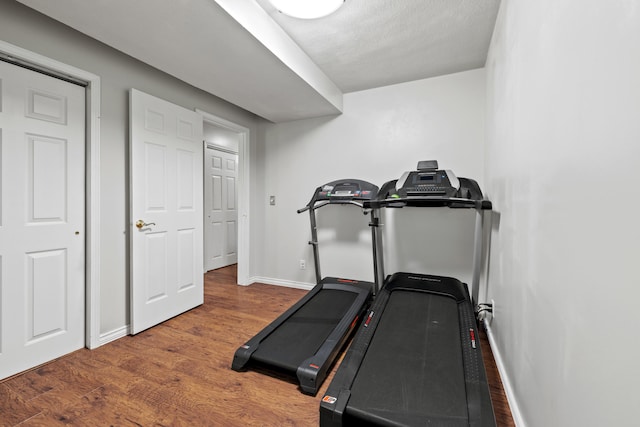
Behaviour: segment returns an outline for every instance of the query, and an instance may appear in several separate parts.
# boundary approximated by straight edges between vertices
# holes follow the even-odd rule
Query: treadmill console
[[[397,191],[397,195],[401,198],[424,197],[457,197],[460,189],[460,182],[451,170],[439,170],[437,161],[419,162],[418,170],[406,173],[399,179],[396,185]]]
[[[447,206],[451,208],[472,208],[485,210],[493,208],[491,202],[485,199],[480,188],[475,180],[467,178],[457,177],[452,171],[439,169],[437,160],[419,162],[417,170],[406,172],[398,179],[386,182],[379,191],[377,197],[369,202],[365,202],[365,206],[370,208],[416,206],[421,207],[430,207]]]
[[[351,179],[347,180],[339,180],[328,183],[318,188],[314,197],[316,201],[328,200],[334,202],[340,203],[340,200],[370,200],[376,196],[378,191],[378,187],[368,182],[360,180]]]

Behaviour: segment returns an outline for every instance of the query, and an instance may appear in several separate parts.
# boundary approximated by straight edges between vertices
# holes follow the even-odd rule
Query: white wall
[[[207,143],[211,143],[224,148],[237,152],[239,151],[239,137],[238,133],[206,122],[203,123],[203,133],[204,139]]]
[[[486,66],[488,83],[486,190],[500,216],[492,241],[490,293],[498,308],[492,326],[524,423],[528,426],[638,426],[637,410],[640,405],[637,324],[640,290],[637,265],[640,260],[640,201],[634,189],[640,182],[640,1],[565,0],[503,1]]]
[[[100,140],[101,187],[100,191],[101,217],[100,277],[101,289],[101,321],[100,334],[121,330],[129,324],[128,287],[129,282],[127,233],[130,228],[128,221],[128,100],[128,90],[133,87],[190,109],[198,108],[250,128],[255,136],[259,118],[220,99],[205,93],[89,38],[14,1],[0,0],[0,40],[10,43],[95,74],[101,77],[101,101]],[[257,140],[253,136],[252,146]]]
[[[298,215],[295,211],[307,203],[316,187],[336,179],[355,178],[366,180],[380,186],[387,181],[399,178],[404,171],[414,170],[419,160],[438,159],[441,167],[453,170],[460,176],[481,178],[484,174],[484,142],[485,74],[483,69],[347,94],[344,98],[344,112],[341,116],[312,119],[263,126],[265,144],[263,162],[259,167],[264,193],[260,206],[264,211],[263,255],[256,270],[262,277],[304,283],[314,283],[311,247],[307,244],[310,236],[308,215]],[[324,232],[333,247],[320,246],[323,275],[340,275],[364,280],[373,279],[368,219],[350,207],[339,207],[336,214],[324,211],[325,215],[335,215],[349,225],[341,224],[342,228],[355,231],[339,237],[332,228]],[[308,269],[302,272],[298,267],[300,259],[307,259]],[[268,195],[276,195],[277,206],[268,206]],[[424,242],[416,240],[410,243],[419,251]],[[330,220],[320,224],[330,227]],[[320,219],[323,213],[322,209],[317,212]]]

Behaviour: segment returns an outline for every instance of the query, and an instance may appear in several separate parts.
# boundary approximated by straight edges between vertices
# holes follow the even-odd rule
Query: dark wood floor
[[[246,287],[235,286],[235,267],[228,267],[207,274],[205,278],[205,303],[200,307],[132,337],[128,336],[94,350],[83,349],[43,366],[0,382],[0,426],[314,426],[318,425],[319,402],[329,383],[330,377],[324,384],[316,397],[301,394],[295,383],[250,371],[241,373],[230,370],[230,365],[236,349],[301,297],[305,291],[259,284]],[[488,344],[483,337],[485,357],[493,401],[499,426],[514,426]]]

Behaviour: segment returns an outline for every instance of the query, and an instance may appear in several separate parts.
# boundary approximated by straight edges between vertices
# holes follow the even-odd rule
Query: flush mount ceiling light
[[[274,7],[282,13],[296,18],[307,19],[313,19],[326,16],[334,12],[343,4],[345,0],[270,0]]]

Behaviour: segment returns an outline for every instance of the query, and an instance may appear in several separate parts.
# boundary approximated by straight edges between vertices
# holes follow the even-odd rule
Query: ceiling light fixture
[[[304,19],[313,19],[326,16],[336,11],[346,0],[270,0],[274,7],[282,13],[292,17]]]

